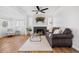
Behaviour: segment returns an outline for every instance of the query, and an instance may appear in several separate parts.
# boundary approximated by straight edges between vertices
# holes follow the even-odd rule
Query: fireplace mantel
[[[33,25],[33,27],[47,27],[47,25]]]

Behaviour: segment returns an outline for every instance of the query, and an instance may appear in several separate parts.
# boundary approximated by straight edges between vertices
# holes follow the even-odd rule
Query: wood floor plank
[[[55,54],[56,53],[78,53],[78,51],[73,48],[66,48],[68,47],[65,48],[61,47],[63,48],[59,47],[60,48],[55,47],[57,48],[52,48]]]
[[[69,48],[61,48],[64,53],[68,53],[71,52],[67,49]],[[71,49],[72,49],[72,48],[71,47]]]
[[[69,48],[67,49],[71,52],[69,53],[78,53],[79,51],[75,50],[77,49],[71,48],[73,49]]]
[[[53,52],[55,53],[59,53],[62,52],[61,49],[62,48],[53,48]]]
[[[14,53],[18,51],[18,50],[24,43],[28,38],[29,37],[25,35],[22,35],[18,36],[8,37],[0,38],[0,52],[2,53],[6,52],[4,53],[8,53],[13,52]]]

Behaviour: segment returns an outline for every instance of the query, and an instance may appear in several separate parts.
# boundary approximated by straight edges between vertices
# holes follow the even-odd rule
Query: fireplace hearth
[[[40,34],[39,33],[42,35],[46,34],[45,33],[46,27],[34,27],[34,33]]]

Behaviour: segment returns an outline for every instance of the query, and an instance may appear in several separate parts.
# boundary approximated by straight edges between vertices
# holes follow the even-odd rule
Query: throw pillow
[[[60,34],[62,32],[61,29],[57,29],[53,31],[55,32],[52,34]]]
[[[51,37],[51,34],[49,34],[49,37]]]
[[[63,33],[65,29],[64,27],[59,28],[61,29],[61,33]]]
[[[50,34],[49,32],[49,38],[52,38],[53,37],[51,32]]]

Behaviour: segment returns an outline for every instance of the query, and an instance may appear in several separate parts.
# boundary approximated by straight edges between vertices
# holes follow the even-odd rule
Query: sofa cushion
[[[53,27],[52,32],[53,34],[55,30],[60,28],[58,27]]]
[[[64,34],[71,34],[73,32],[68,28],[66,28],[63,33]]]
[[[61,34],[62,32],[62,30],[61,29],[57,29],[55,30],[54,30],[53,34]]]
[[[53,34],[53,39],[72,39],[73,35],[69,34]]]

